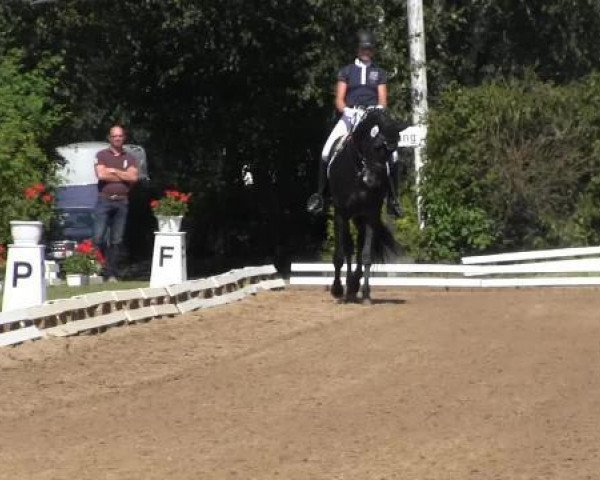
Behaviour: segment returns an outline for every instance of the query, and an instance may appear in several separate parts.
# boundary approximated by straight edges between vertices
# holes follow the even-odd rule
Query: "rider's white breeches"
[[[344,136],[349,133],[351,126],[350,120],[343,114],[340,119],[335,126],[329,136],[323,148],[322,153],[322,161],[326,163],[328,162],[329,156],[333,145],[337,139]]]

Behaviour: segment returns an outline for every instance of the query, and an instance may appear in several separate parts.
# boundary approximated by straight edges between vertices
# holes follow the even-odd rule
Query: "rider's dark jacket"
[[[372,63],[365,64],[356,58],[355,63],[344,66],[338,74],[338,80],[347,83],[347,89],[345,101],[348,107],[363,106],[373,106],[378,104],[378,86],[387,83],[387,75],[385,71]]]

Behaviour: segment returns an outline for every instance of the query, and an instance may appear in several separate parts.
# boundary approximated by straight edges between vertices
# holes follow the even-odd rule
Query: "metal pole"
[[[411,86],[413,113],[413,123],[425,127],[425,139],[422,145],[415,148],[414,152],[415,156],[416,187],[417,199],[417,214],[420,228],[424,228],[424,222],[420,189],[422,178],[421,170],[426,161],[425,155],[426,141],[426,124],[428,108],[427,97],[426,59],[425,48],[425,38],[422,0],[407,0],[407,8],[411,78]]]

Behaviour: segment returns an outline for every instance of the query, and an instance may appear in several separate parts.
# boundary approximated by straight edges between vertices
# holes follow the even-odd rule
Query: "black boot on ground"
[[[315,215],[323,213],[325,207],[324,194],[326,189],[327,183],[327,166],[324,161],[320,161],[318,184],[318,191],[310,196],[307,202],[307,211],[310,213]]]
[[[388,214],[393,216],[397,218],[401,218],[404,214],[403,210],[398,201],[398,188],[399,178],[398,166],[397,162],[390,162],[389,189],[386,205],[386,209]]]

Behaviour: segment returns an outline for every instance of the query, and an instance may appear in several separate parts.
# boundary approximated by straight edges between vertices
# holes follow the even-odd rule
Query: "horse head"
[[[362,120],[358,125],[353,135],[355,145],[363,164],[362,178],[365,185],[369,188],[375,188],[387,185],[387,162],[398,146],[400,131],[404,129],[403,124],[393,119],[386,110],[376,108],[367,110]]]

